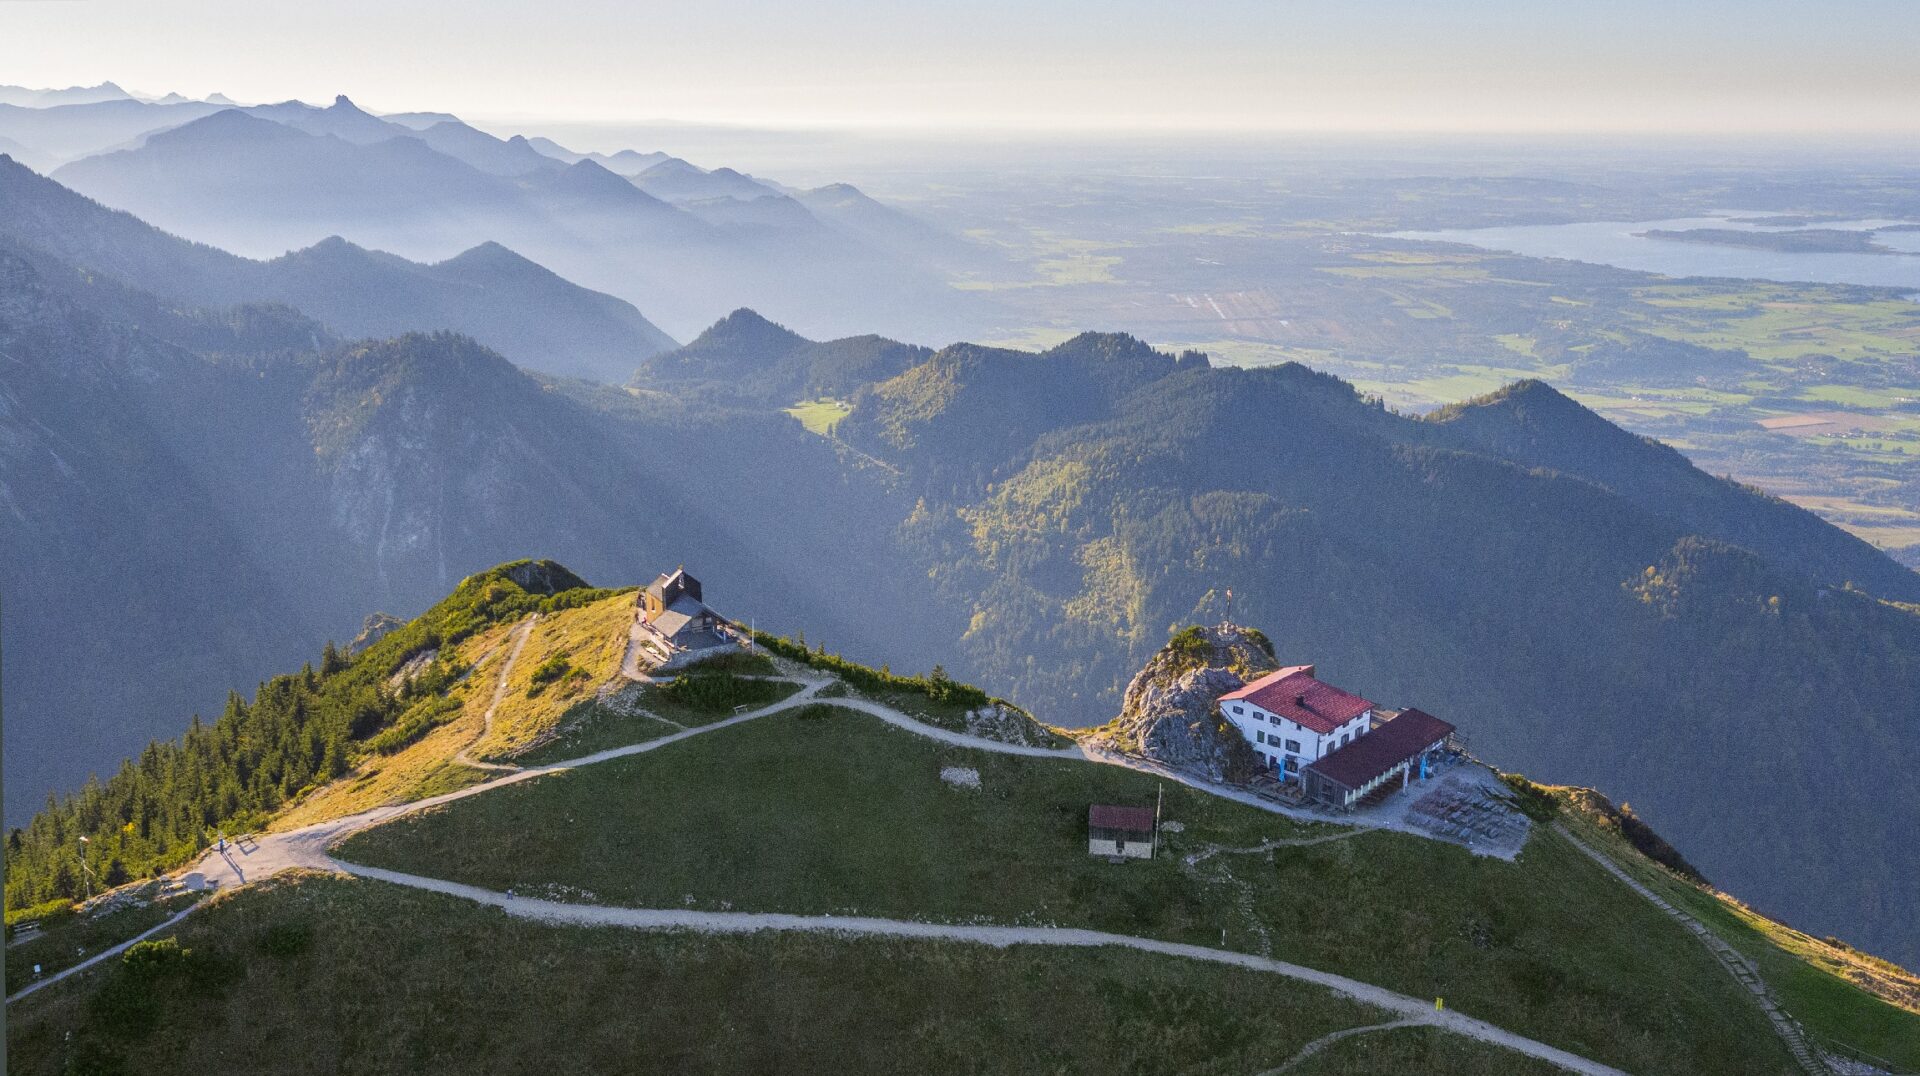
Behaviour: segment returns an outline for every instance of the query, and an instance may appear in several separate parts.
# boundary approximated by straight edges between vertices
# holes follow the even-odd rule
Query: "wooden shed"
[[[1155,847],[1157,813],[1156,808],[1107,805],[1092,805],[1089,812],[1088,854],[1116,859],[1137,858],[1153,858]]]

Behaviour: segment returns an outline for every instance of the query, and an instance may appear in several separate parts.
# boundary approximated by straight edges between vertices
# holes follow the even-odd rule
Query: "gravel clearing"
[[[955,766],[947,766],[940,771],[940,777],[947,784],[962,788],[977,789],[981,788],[981,778],[977,769]]]

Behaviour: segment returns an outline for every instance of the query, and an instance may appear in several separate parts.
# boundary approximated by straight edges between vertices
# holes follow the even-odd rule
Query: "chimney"
[[[1296,706],[1304,706],[1305,702],[1305,698],[1304,694],[1296,694],[1294,697],[1294,702]]]

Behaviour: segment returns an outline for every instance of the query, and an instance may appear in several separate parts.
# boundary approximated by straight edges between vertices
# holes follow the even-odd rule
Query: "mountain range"
[[[345,337],[388,336],[411,329],[449,329],[466,333],[523,366],[551,374],[619,384],[630,377],[641,360],[677,345],[627,302],[581,288],[496,243],[487,242],[436,264],[420,264],[333,238],[267,261],[255,261],[167,234],[126,213],[109,210],[11,161],[0,157],[0,232],[67,262],[105,273],[161,298],[204,308],[273,301],[296,307]]]
[[[581,154],[543,138],[496,137],[441,113],[375,116],[342,96],[324,108],[293,101],[234,109],[197,101],[163,105],[129,98],[40,109],[0,105],[0,135],[15,158],[112,207],[129,211],[175,234],[266,260],[333,236],[419,261],[437,262],[489,241],[505,245],[571,280],[640,305],[669,332],[690,334],[728,309],[750,304],[813,331],[880,329],[898,335],[943,337],[989,306],[984,296],[947,287],[940,267],[992,258],[987,251],[839,184],[816,192],[789,190],[724,167],[706,169],[663,153]]]

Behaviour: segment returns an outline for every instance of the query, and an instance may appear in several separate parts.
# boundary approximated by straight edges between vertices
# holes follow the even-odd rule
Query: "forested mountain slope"
[[[895,376],[928,359],[933,350],[870,335],[823,342],[810,341],[744,307],[721,319],[685,347],[654,356],[641,364],[632,382],[635,386],[680,394],[716,397],[727,401],[778,407],[802,398],[851,396],[860,386]]]
[[[1594,481],[1649,511],[1683,520],[1692,531],[1755,550],[1780,565],[1827,583],[1851,581],[1879,596],[1920,602],[1920,574],[1905,568],[1864,541],[1846,535],[1808,511],[1750,487],[1703,473],[1672,447],[1622,430],[1540,381],[1522,381],[1492,395],[1442,409],[1429,416],[1450,443]]]
[[[209,333],[207,315],[178,311],[108,280],[16,254],[6,261],[4,468],[0,585],[7,592],[8,814],[14,818],[53,787],[72,787],[193,709],[209,713],[231,687],[244,686],[327,638],[348,639],[371,610],[417,611],[467,573],[527,549],[557,549],[600,577],[633,578],[684,561],[715,577],[712,599],[726,612],[776,623],[817,624],[865,650],[897,645],[903,661],[932,661],[921,647],[947,634],[916,570],[891,553],[890,526],[905,511],[871,479],[781,415],[693,413],[670,400],[540,382],[468,339],[439,333],[345,346],[286,312],[245,307],[230,316],[241,324],[292,325],[262,340]]]

